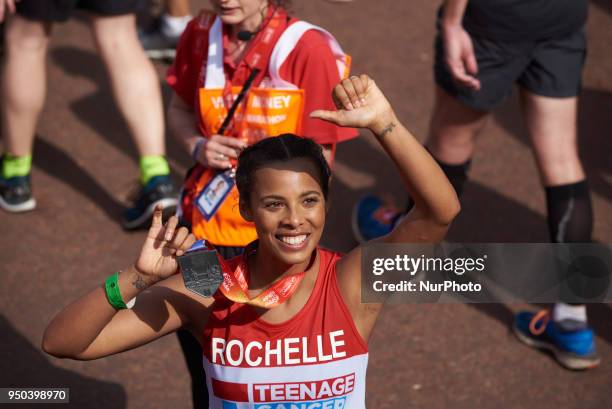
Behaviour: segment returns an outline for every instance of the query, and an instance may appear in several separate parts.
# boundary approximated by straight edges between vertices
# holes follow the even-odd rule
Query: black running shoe
[[[175,36],[169,36],[164,33],[161,28],[161,23],[158,21],[149,31],[139,31],[139,39],[147,56],[152,59],[157,60],[163,60],[171,62],[176,57],[176,49],[181,35]]]
[[[36,206],[36,202],[32,195],[30,179],[29,175],[25,176],[18,176],[6,179],[0,176],[0,207],[9,212],[23,212],[33,210]]]
[[[122,223],[123,227],[128,230],[133,230],[148,227],[154,210],[157,205],[161,205],[163,210],[164,218],[174,214],[178,203],[178,196],[173,183],[169,175],[154,176],[145,186],[140,189],[132,207],[127,209],[124,213]]]

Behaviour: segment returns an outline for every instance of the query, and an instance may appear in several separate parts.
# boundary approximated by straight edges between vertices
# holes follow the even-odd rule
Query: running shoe
[[[600,359],[596,353],[593,330],[585,325],[580,329],[567,330],[551,319],[549,311],[543,310],[537,313],[527,312],[519,312],[515,317],[513,328],[515,333],[519,340],[529,346],[550,351],[559,363],[566,368],[574,370],[582,370],[595,367],[600,364]]]
[[[139,38],[145,52],[149,58],[156,60],[166,60],[170,61],[174,59],[176,55],[176,48],[179,42],[180,36],[168,36],[161,29],[161,24],[157,23],[150,31],[139,31]]]
[[[158,204],[162,206],[164,218],[174,214],[178,203],[178,197],[173,183],[169,175],[154,176],[147,184],[140,189],[131,208],[126,209],[123,215],[122,225],[126,230],[131,230],[148,227],[155,208]]]
[[[30,176],[29,174],[25,176],[17,176],[6,179],[0,175],[0,207],[9,212],[23,212],[33,210],[36,206],[36,202],[32,195]],[[0,159],[0,167],[1,169],[2,159]]]
[[[398,209],[394,207],[386,205],[378,198],[374,196],[365,196],[357,203],[353,209],[352,220],[352,227],[355,239],[361,243],[383,236],[391,232],[401,215]]]

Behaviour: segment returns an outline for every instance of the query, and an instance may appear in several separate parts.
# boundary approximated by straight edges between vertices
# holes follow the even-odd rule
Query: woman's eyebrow
[[[300,197],[302,197],[314,194],[320,196],[321,196],[321,192],[314,190],[310,190],[312,191],[308,191],[301,194]]]
[[[267,200],[271,199],[278,200],[285,200],[287,199],[283,196],[272,194],[264,196],[263,196],[259,199],[262,200]],[[320,191],[314,190],[309,190],[311,191],[307,191],[300,194],[300,197],[303,197],[311,195],[316,195],[320,196],[322,195]]]
[[[276,195],[267,195],[262,197],[261,196],[260,200],[272,199],[279,200],[284,200],[286,199],[282,196]]]

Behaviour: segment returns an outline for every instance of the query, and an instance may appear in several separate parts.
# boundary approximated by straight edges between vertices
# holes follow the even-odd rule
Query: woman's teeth
[[[289,244],[290,245],[299,245],[303,243],[306,239],[308,235],[301,235],[297,236],[279,236],[279,239],[285,243]]]

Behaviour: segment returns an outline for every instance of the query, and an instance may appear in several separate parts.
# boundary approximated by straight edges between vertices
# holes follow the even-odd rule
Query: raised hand
[[[0,22],[4,21],[5,17],[6,17],[7,13],[15,13],[16,9],[16,3],[20,0],[0,0]]]
[[[340,126],[366,128],[370,129],[375,133],[379,135],[384,128],[389,123],[389,119],[394,117],[393,111],[389,102],[373,80],[363,73],[361,76],[353,76],[340,82],[333,90],[332,95],[337,111],[316,110],[311,113],[310,117],[317,118],[331,122]]]
[[[149,230],[139,256],[135,265],[136,270],[143,275],[150,285],[151,284],[160,281],[178,272],[178,263],[175,257],[183,255],[195,242],[196,238],[184,227],[176,228],[178,223],[178,217],[172,216],[164,225],[162,222],[162,207],[156,207],[153,217],[152,224]]]

